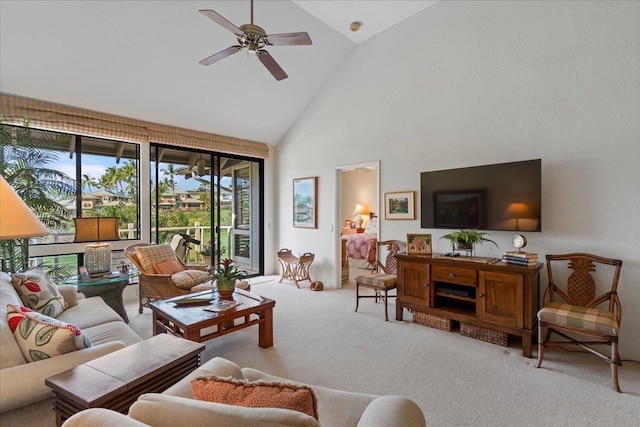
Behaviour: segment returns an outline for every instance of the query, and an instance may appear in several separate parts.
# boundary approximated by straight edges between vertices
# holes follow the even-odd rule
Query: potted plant
[[[207,265],[211,265],[211,258],[213,251],[213,245],[211,241],[209,241],[208,244],[202,246],[201,251],[200,249],[199,253],[203,258],[203,262]]]
[[[451,257],[455,256],[455,249],[462,250],[471,251],[471,255],[473,256],[474,249],[476,244],[482,244],[485,242],[492,242],[497,248],[498,246],[496,242],[486,237],[488,233],[479,231],[476,229],[463,229],[443,235],[440,239],[446,239],[451,241],[452,247]]]
[[[215,280],[219,296],[223,299],[230,299],[235,289],[237,279],[245,279],[248,275],[246,271],[240,270],[233,264],[233,260],[226,258],[220,262],[220,264],[213,270],[212,275]]]

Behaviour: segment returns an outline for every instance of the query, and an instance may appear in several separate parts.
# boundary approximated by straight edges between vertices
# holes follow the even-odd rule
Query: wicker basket
[[[489,329],[468,324],[460,322],[460,335],[466,336],[488,342],[494,344],[496,344],[504,346],[508,346],[508,334],[500,331]]]
[[[419,324],[443,330],[448,331],[452,331],[452,320],[430,314],[414,311],[413,314],[413,322]]]

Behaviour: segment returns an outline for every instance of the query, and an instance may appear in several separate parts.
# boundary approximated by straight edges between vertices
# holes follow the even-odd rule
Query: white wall
[[[317,255],[311,272],[327,286],[337,286],[337,243],[335,166],[380,159],[380,192],[419,190],[419,173],[425,171],[542,158],[543,175],[543,233],[527,233],[529,251],[541,253],[589,252],[624,260],[619,291],[623,309],[620,351],[623,358],[640,359],[640,245],[640,190],[640,2],[463,2],[449,1],[438,4],[360,45],[278,146],[276,243],[298,252],[311,251]],[[317,230],[292,228],[291,181],[300,176],[319,176],[319,226]],[[420,229],[419,216],[413,221],[381,221],[381,238],[401,238],[411,231],[433,233],[435,252],[448,250],[440,229]],[[501,248],[480,247],[479,254],[497,257],[510,248],[511,232],[490,232]],[[547,283],[545,270],[541,285]]]

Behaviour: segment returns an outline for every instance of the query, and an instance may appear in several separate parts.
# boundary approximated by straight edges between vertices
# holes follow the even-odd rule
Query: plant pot
[[[211,255],[202,255],[203,263],[207,266],[211,266]]]
[[[216,286],[220,299],[231,299],[235,289],[236,279],[230,280],[217,280]]]

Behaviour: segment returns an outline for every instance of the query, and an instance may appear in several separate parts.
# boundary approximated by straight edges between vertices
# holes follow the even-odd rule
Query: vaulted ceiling
[[[307,31],[313,41],[312,46],[268,46],[268,51],[290,77],[277,82],[257,59],[243,51],[209,66],[202,66],[197,62],[238,42],[234,34],[199,13],[200,8],[214,10],[236,26],[250,22],[250,0],[216,1],[19,1],[1,0],[0,5],[0,91],[133,118],[257,141],[275,146],[358,44],[430,6],[435,1],[375,1],[255,0],[254,23],[265,29],[268,34]],[[352,32],[348,26],[355,20],[361,23],[360,31]]]

